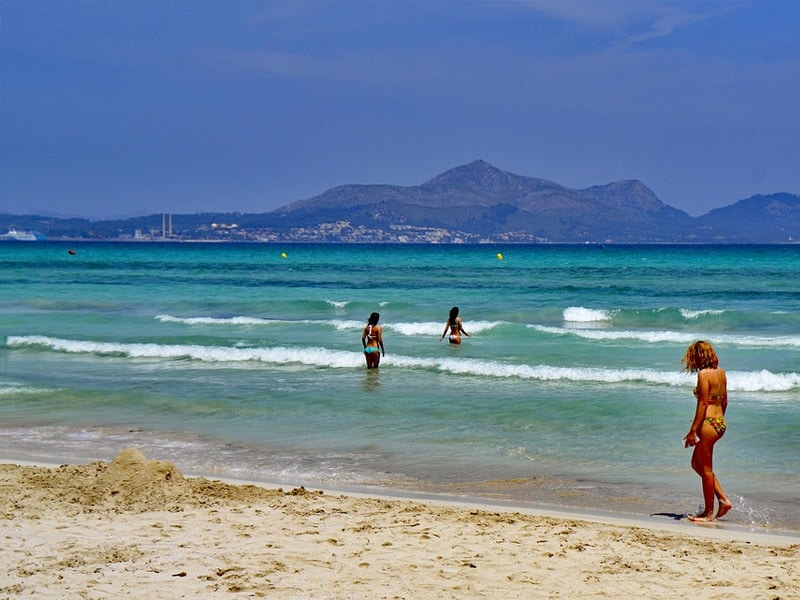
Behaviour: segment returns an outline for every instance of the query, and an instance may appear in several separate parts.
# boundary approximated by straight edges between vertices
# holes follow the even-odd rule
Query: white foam
[[[358,330],[362,330],[366,326],[366,321],[346,320],[333,320],[329,321],[319,322],[320,325],[327,323],[334,327],[337,330],[341,331]]]
[[[695,320],[703,316],[710,315],[717,315],[724,314],[725,310],[693,310],[681,308],[679,311],[684,318],[688,320]]]
[[[410,322],[388,323],[384,326],[387,331],[390,330],[408,336],[440,336],[444,330],[445,321],[439,322]],[[464,323],[464,328],[472,335],[481,333],[502,325],[503,321],[470,321]]]
[[[296,321],[242,316],[224,317],[179,317],[168,315],[158,315],[154,318],[162,322],[177,323],[192,325],[251,325],[268,326],[302,324],[308,324],[318,326],[329,326],[339,330],[361,329],[365,325],[361,321],[349,320],[300,320]]]
[[[406,336],[436,336],[441,335],[443,328],[443,323],[437,322],[401,322],[388,324],[384,326],[387,331],[390,330]]]
[[[502,321],[469,321],[464,323],[464,327],[472,334],[481,333],[503,325],[505,323]]]
[[[782,392],[800,388],[800,374],[795,373],[778,374],[765,370],[754,372],[727,371],[728,391],[740,391],[755,392],[759,391],[774,392]]]
[[[700,339],[712,340],[716,344],[734,346],[777,348],[783,347],[796,348],[800,347],[800,336],[744,336],[690,332],[640,330],[606,330],[552,327],[532,324],[527,326],[543,333],[555,335],[569,335],[594,340],[618,340],[627,339],[652,343],[658,343],[665,342],[687,344]]]
[[[339,351],[320,348],[292,348],[288,347],[256,348],[128,343],[115,343],[60,339],[43,336],[10,336],[7,340],[8,347],[41,346],[57,351],[72,353],[88,353],[135,358],[168,359],[188,359],[209,362],[258,362],[276,365],[298,364],[315,367],[338,368],[361,368],[365,365],[361,351]],[[544,365],[509,364],[493,361],[457,358],[421,358],[399,355],[389,355],[383,359],[382,364],[406,368],[432,369],[456,374],[486,377],[530,379],[544,381],[559,381],[609,383],[641,382],[658,385],[679,386],[692,386],[695,379],[680,371],[661,371],[653,369],[620,369],[597,367],[571,367]],[[786,391],[800,388],[800,373],[778,374],[763,370],[751,372],[732,371],[728,373],[728,391]]]
[[[346,307],[349,303],[348,301],[338,301],[330,300],[326,299],[325,302],[333,307],[341,309]]]
[[[268,325],[278,323],[279,321],[253,317],[238,316],[230,317],[179,317],[168,315],[158,315],[154,318],[162,322],[190,324],[233,325]]]
[[[256,361],[273,364],[282,364],[295,363],[333,368],[357,366],[363,364],[363,358],[360,352],[346,352],[322,349],[276,347],[270,348],[255,348],[185,345],[175,345],[148,343],[118,343],[60,339],[43,336],[10,336],[7,340],[8,347],[33,346],[43,346],[58,351],[70,353],[89,353],[103,355],[117,355],[135,358],[189,359],[207,362],[241,362]]]
[[[642,331],[585,329],[552,327],[539,325],[529,325],[527,326],[541,332],[559,336],[569,335],[594,340],[615,340],[628,339],[653,343],[665,342],[678,343],[690,343],[698,338],[696,334],[667,331]]]
[[[606,310],[583,308],[585,307],[568,307],[563,312],[563,321],[568,322],[585,323],[611,321],[612,313]]]
[[[21,395],[32,395],[50,391],[49,389],[43,388],[37,388],[26,386],[22,386],[15,384],[0,382],[0,396]]]

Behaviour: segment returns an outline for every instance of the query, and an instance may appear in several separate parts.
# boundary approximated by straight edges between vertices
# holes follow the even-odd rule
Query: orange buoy
[[[71,249],[69,249],[68,252],[70,255],[74,255],[76,254],[75,250]]]

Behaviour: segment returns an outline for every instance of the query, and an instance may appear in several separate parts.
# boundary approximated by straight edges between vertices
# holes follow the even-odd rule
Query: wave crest
[[[313,367],[334,368],[364,368],[363,355],[360,351],[340,351],[321,348],[295,348],[289,347],[247,348],[192,345],[174,345],[151,343],[118,343],[60,339],[44,336],[9,336],[6,343],[10,347],[37,346],[60,352],[93,354],[134,358],[165,359],[173,360],[186,359],[217,363],[258,362],[274,365],[300,364]],[[653,369],[617,369],[598,367],[570,367],[543,365],[510,364],[472,359],[444,358],[421,358],[399,355],[387,355],[381,365],[412,369],[426,369],[470,376],[606,384],[618,384],[632,382],[680,387],[693,385],[693,380],[684,373],[676,371],[661,371]],[[800,388],[800,373],[779,374],[763,370],[755,372],[728,372],[729,391],[767,392],[786,391]]]

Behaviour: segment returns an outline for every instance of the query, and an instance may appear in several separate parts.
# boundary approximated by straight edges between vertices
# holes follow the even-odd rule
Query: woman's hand
[[[695,446],[700,440],[696,433],[690,431],[684,438],[684,447],[687,448],[691,446]]]

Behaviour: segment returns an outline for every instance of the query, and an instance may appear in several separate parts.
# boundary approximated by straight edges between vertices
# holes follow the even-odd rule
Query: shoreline
[[[679,532],[727,540],[745,539],[752,542],[773,545],[787,545],[800,544],[800,531],[781,529],[772,529],[734,524],[719,520],[711,523],[695,523],[669,515],[662,519],[656,519],[657,514],[637,515],[612,510],[586,509],[533,502],[522,503],[512,499],[504,501],[475,496],[428,492],[420,492],[390,488],[378,488],[367,486],[314,486],[308,489],[332,496],[338,495],[361,499],[382,499],[394,502],[409,502],[468,511],[475,510],[522,514],[535,517],[545,517],[563,520],[573,520],[670,532]],[[200,475],[186,475],[203,479],[214,480],[233,485],[248,485],[268,489],[282,489],[286,487],[285,483],[264,482]]]
[[[356,499],[383,500],[394,502],[410,502],[461,510],[476,510],[523,514],[535,517],[545,517],[563,520],[576,520],[594,523],[694,534],[711,538],[733,540],[740,539],[770,545],[785,545],[800,544],[800,531],[750,526],[720,521],[709,523],[692,523],[674,514],[634,514],[611,509],[593,509],[530,501],[524,502],[514,498],[500,499],[476,495],[404,489],[366,485],[327,485],[323,483],[264,481],[221,476],[208,473],[187,473],[181,475],[187,479],[216,482],[239,487],[253,487],[269,491],[280,490],[290,487],[328,496],[344,496]],[[75,463],[59,463],[19,460],[0,456],[0,465],[40,468],[53,470],[66,466],[86,466]]]
[[[243,463],[234,463],[231,456],[219,463],[202,464],[202,454],[173,453],[154,440],[142,437],[137,433],[102,450],[95,448],[87,453],[78,448],[56,453],[50,448],[4,446],[0,451],[0,462],[55,467],[64,464],[79,464],[99,460],[108,460],[123,447],[135,447],[152,457],[173,461],[185,476],[198,477],[269,487],[303,486],[333,493],[362,494],[372,497],[418,500],[441,500],[491,506],[504,511],[527,510],[613,518],[646,523],[681,523],[681,518],[697,512],[702,500],[699,481],[687,468],[683,482],[669,484],[625,482],[583,477],[575,478],[543,472],[534,475],[493,473],[497,478],[455,479],[445,480],[382,476],[392,472],[391,467],[384,472],[353,472],[342,478],[318,476],[314,470],[303,469],[303,474],[284,470],[278,456],[273,468],[261,472],[239,466],[255,466],[252,455]],[[785,501],[780,495],[760,496],[750,493],[738,496],[735,485],[731,495],[735,507],[716,527],[783,536],[800,536],[800,513],[791,509],[797,505],[790,494]],[[446,473],[458,473],[457,468]]]

